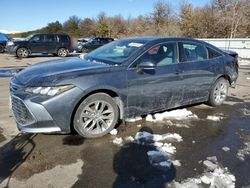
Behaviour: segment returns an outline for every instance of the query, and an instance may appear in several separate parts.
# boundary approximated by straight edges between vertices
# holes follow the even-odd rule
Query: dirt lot
[[[82,187],[86,188],[113,187],[117,188],[134,187],[207,187],[211,186],[224,187],[250,187],[250,96],[250,66],[245,65],[240,67],[240,74],[236,89],[230,89],[229,96],[226,103],[216,109],[203,104],[191,106],[184,108],[190,113],[189,117],[158,122],[146,121],[148,118],[118,126],[118,135],[109,135],[96,139],[84,139],[76,135],[23,134],[18,132],[9,108],[8,88],[10,77],[0,78],[0,187],[18,188],[23,187]],[[0,69],[14,69],[39,62],[57,58],[50,56],[35,56],[25,59],[17,59],[6,54],[0,54]],[[159,148],[166,153],[159,155]],[[141,134],[144,130],[151,134]],[[186,111],[179,109],[180,114]]]

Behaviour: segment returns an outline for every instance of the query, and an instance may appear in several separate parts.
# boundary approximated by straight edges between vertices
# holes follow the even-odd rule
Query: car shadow
[[[28,157],[33,151],[35,149],[36,145],[33,141],[33,139],[38,135],[34,134],[19,134],[16,136],[9,142],[2,147],[0,149],[0,183],[1,183],[6,179],[8,178],[7,182],[5,186],[6,188],[9,187],[9,183],[12,176],[14,172],[18,169],[20,165],[25,162]]]
[[[118,175],[115,180],[112,187],[115,188],[142,188],[140,187],[146,188],[150,188],[155,187],[160,188],[164,188],[166,183],[170,182],[176,178],[176,170],[172,163],[171,166],[167,167],[157,166],[153,165],[152,160],[151,163],[147,152],[152,151],[159,151],[157,147],[153,145],[153,142],[149,143],[143,142],[140,143],[136,142],[132,142],[124,145],[122,147],[115,155],[113,161],[113,169]],[[147,127],[143,127],[140,131],[141,132],[145,131],[153,134],[153,130]]]

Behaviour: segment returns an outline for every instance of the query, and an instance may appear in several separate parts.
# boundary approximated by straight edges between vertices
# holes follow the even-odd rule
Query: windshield
[[[26,37],[25,40],[29,40],[35,35],[30,35]]]
[[[121,64],[130,57],[138,51],[138,50],[146,43],[141,41],[139,42],[136,40],[129,39],[125,40],[121,40],[112,42],[102,47],[97,49],[85,56],[85,59],[88,60],[102,62],[108,62],[112,64]]]

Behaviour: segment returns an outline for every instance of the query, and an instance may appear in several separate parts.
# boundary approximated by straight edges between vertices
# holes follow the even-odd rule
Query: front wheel
[[[119,115],[118,114],[118,106],[110,96],[104,93],[98,93],[92,95],[88,97],[81,103],[76,111],[74,118],[74,127],[75,129],[81,136],[90,138],[99,137],[104,135],[110,132],[115,126],[118,120]]]
[[[224,78],[219,78],[215,83],[210,92],[210,94],[209,98],[208,103],[213,106],[218,106],[220,105],[226,100],[229,86],[229,81]]]
[[[68,50],[64,48],[59,48],[61,49],[58,49],[57,55],[60,57],[66,57],[68,54]]]
[[[21,58],[25,58],[29,56],[29,52],[27,48],[21,47],[22,48],[18,48],[16,52],[17,57]]]

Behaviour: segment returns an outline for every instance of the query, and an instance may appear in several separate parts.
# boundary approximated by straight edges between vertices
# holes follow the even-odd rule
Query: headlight
[[[54,96],[60,94],[73,88],[75,86],[73,85],[66,85],[64,86],[48,87],[29,87],[25,89],[25,92],[36,94],[38,94],[50,96]]]
[[[11,46],[9,45],[14,45],[14,42],[13,41],[9,41],[8,40],[7,45]]]

